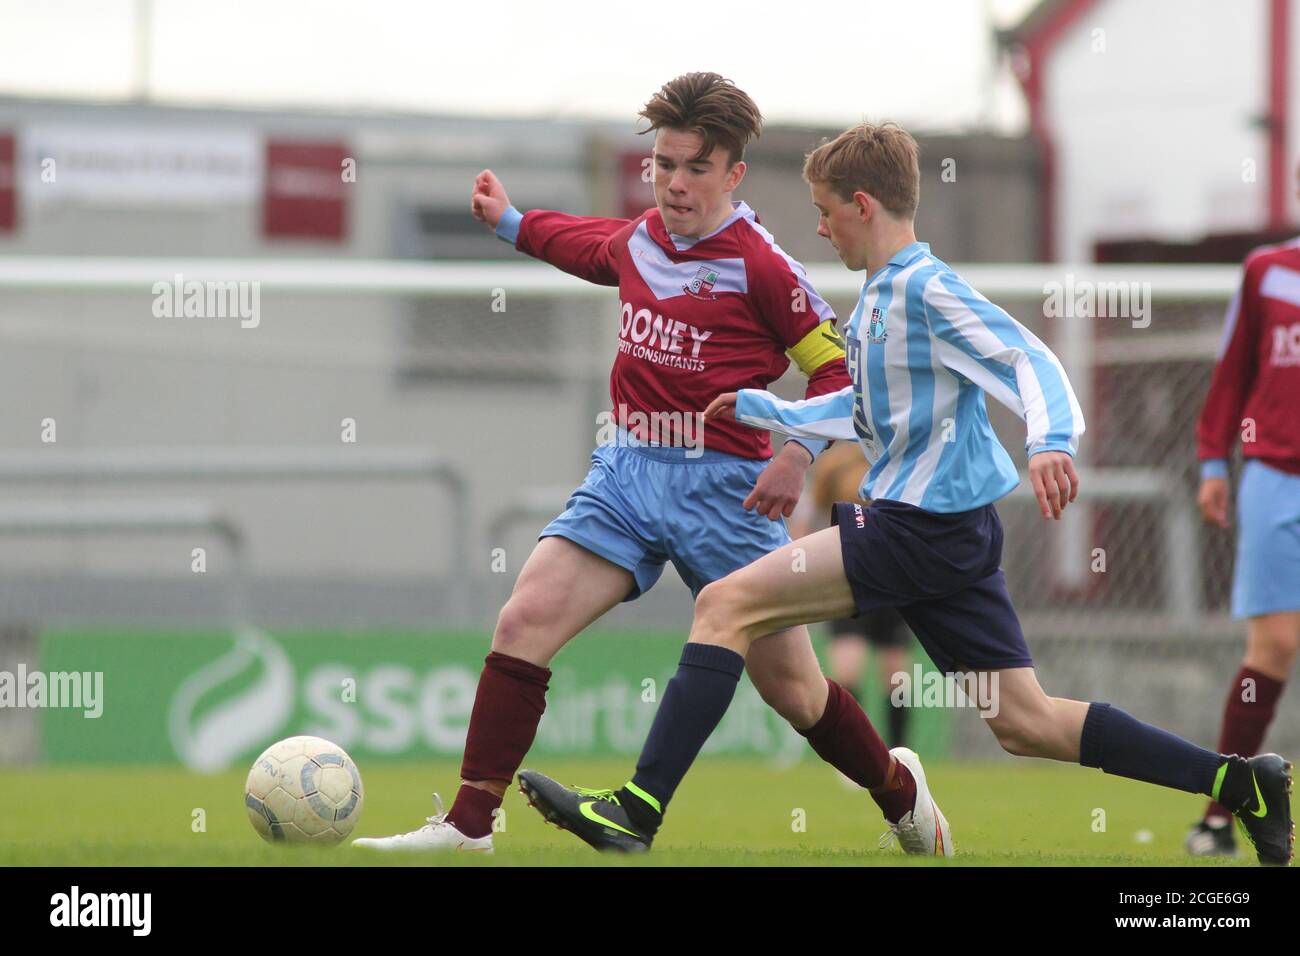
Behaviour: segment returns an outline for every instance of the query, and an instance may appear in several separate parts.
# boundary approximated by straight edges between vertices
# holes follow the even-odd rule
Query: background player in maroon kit
[[[789,441],[774,458],[768,436],[733,421],[704,424],[701,413],[718,392],[769,385],[795,361],[808,376],[808,397],[835,392],[849,384],[833,313],[808,282],[802,266],[785,255],[748,206],[730,198],[744,176],[743,147],[760,129],[761,117],[751,98],[717,74],[696,72],[666,83],[641,113],[655,133],[653,154],[656,207],[633,220],[577,216],[540,209],[519,214],[492,171],[481,172],[474,185],[472,212],[520,250],[591,282],[618,287],[620,341],[609,384],[614,413],[623,431],[594,451],[591,470],[563,513],[543,530],[498,621],[473,706],[457,799],[451,809],[412,833],[355,842],[379,849],[491,849],[491,817],[534,739],[544,708],[551,659],[563,645],[613,607],[651,588],[670,559],[693,592],[789,542],[783,518],[791,515],[804,485],[806,468],[827,443],[817,440]],[[911,773],[894,759],[852,696],[822,676],[805,626],[764,637],[749,660],[749,676],[762,697],[807,738],[818,754],[869,791],[892,822],[909,811],[917,793]],[[676,434],[649,433],[643,424],[653,419],[673,423]],[[702,427],[703,448],[686,433],[686,419]]]
[[[1229,528],[1228,457],[1239,438],[1244,460],[1237,500],[1237,547],[1232,594],[1232,615],[1249,620],[1245,658],[1228,691],[1218,750],[1248,756],[1258,753],[1300,646],[1300,240],[1256,250],[1247,257],[1241,287],[1229,306],[1221,351],[1196,431],[1203,476],[1198,499],[1203,518],[1212,525]],[[1236,853],[1230,813],[1213,802],[1188,836],[1186,847],[1194,856]]]

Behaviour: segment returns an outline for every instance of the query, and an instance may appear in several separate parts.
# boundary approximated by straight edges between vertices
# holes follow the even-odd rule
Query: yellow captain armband
[[[845,353],[844,340],[837,331],[833,321],[828,320],[821,323],[790,349],[786,353],[798,366],[804,374],[810,376],[820,367],[833,360],[843,360]]]

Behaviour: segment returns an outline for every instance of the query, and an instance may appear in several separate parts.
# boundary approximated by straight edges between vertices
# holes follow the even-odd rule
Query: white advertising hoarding
[[[25,202],[35,203],[72,201],[87,204],[131,204],[196,205],[259,201],[261,191],[264,161],[261,135],[251,130],[131,128],[104,128],[85,126],[32,126],[19,131],[20,174]]]

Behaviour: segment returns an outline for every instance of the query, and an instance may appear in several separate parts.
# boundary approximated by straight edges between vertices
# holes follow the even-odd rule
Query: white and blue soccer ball
[[[311,736],[296,736],[274,743],[256,759],[247,778],[245,804],[254,829],[267,841],[276,843],[329,845],[342,841],[353,829],[362,811],[364,795],[360,774],[354,762],[342,748],[322,738]]]

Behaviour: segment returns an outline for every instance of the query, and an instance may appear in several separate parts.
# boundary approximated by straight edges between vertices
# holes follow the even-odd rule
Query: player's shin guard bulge
[[[471,715],[460,778],[466,781],[494,781],[509,785],[531,746],[545,708],[545,695],[551,673],[549,669],[493,651],[487,657],[481,674]],[[462,832],[471,837],[483,836],[491,832],[492,812],[501,805],[501,798],[482,788],[462,786],[447,818]]]
[[[868,789],[888,821],[895,823],[913,808],[917,792],[915,783],[908,767],[893,761],[889,750],[858,703],[843,687],[828,679],[828,696],[824,714],[812,727],[800,732],[819,756],[861,787]]]
[[[1206,750],[1168,732],[1141,721],[1107,703],[1093,702],[1089,707],[1082,729],[1080,744],[1080,762],[1083,766],[1101,769],[1106,773],[1194,793],[1211,793],[1214,778],[1223,762],[1221,754]]]
[[[550,670],[494,651],[485,660],[472,712],[462,767],[462,780],[478,782],[497,781],[507,785],[533,742],[544,708]],[[463,850],[492,852],[493,815],[503,801],[492,789],[462,784],[451,810],[443,814],[440,798],[435,794],[438,811],[416,830],[382,838],[359,838],[353,845],[384,851],[409,851],[432,852]]]

